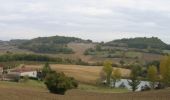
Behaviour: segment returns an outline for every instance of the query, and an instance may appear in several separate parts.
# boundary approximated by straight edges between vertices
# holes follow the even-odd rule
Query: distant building
[[[37,70],[35,69],[24,67],[20,67],[22,68],[14,69],[11,70],[7,73],[10,74],[17,75],[21,77],[27,76],[31,78],[37,78]]]
[[[0,67],[0,80],[3,80],[3,67]]]
[[[3,67],[0,67],[0,75],[4,74],[3,73]]]

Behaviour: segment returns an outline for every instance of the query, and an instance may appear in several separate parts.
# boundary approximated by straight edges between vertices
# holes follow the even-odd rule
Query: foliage
[[[112,62],[108,61],[105,61],[104,64],[103,71],[105,72],[106,76],[106,81],[107,85],[110,85],[110,81],[112,72],[113,70],[112,66]]]
[[[163,57],[160,63],[160,72],[162,80],[165,84],[166,85],[170,85],[170,56],[166,56],[164,57]]]
[[[65,92],[69,89],[77,88],[78,86],[78,84],[76,80],[73,79],[75,78],[71,78],[66,76],[65,75],[64,73],[60,73],[52,72],[48,74],[45,79],[45,83],[47,87],[51,93],[62,94],[62,95],[66,93]]]
[[[88,65],[90,64],[81,60],[82,59],[72,60],[67,58],[65,59],[66,58],[52,57],[44,55],[32,54],[2,54],[4,55],[0,55],[0,60],[1,64],[3,62],[5,63],[6,62],[7,67],[16,66],[16,61],[26,61],[30,62],[28,61],[32,62],[30,61],[37,62],[52,62],[62,64],[73,64],[84,65]],[[15,63],[10,63],[13,62]]]
[[[148,79],[150,82],[150,84],[153,90],[155,87],[155,82],[156,82],[158,77],[157,76],[158,72],[157,74],[157,70],[156,66],[151,66],[148,68],[147,75]]]
[[[23,82],[28,82],[29,80],[29,76],[23,76]]]
[[[0,55],[0,62],[15,61],[55,61],[59,59],[60,58],[54,58],[43,55],[31,54],[2,54],[4,55]]]
[[[44,79],[47,75],[48,74],[52,72],[52,70],[48,62],[46,63],[45,64],[42,70],[42,79]]]
[[[130,80],[132,81],[128,81],[128,82],[131,87],[133,92],[137,90],[138,88],[139,83],[140,85],[140,80],[139,82],[138,77],[140,73],[139,66],[133,66],[132,71],[131,69]]]
[[[120,81],[121,77],[121,73],[119,69],[114,69],[116,70],[113,70],[112,74],[113,86],[114,88],[116,83],[116,82]]]
[[[125,44],[123,46],[126,46],[126,45],[131,48],[136,48],[143,49],[152,48],[156,49],[154,48],[159,49],[169,49],[169,45],[168,45],[156,37],[154,37],[148,38],[144,37],[142,38],[133,38],[125,39],[115,40],[107,43],[104,45],[114,45],[121,46],[123,45],[121,44]]]
[[[73,53],[73,50],[71,48],[67,47],[67,44],[71,42],[90,42],[89,40],[87,41],[77,38],[71,37],[57,36],[54,36],[50,37],[41,37],[30,40],[28,40],[24,42],[23,42],[17,46],[21,49],[25,49],[30,50],[37,53],[61,53],[68,54]]]

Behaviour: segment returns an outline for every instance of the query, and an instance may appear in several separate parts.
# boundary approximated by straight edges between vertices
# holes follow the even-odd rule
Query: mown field
[[[95,84],[97,80],[98,80],[100,76],[100,72],[102,71],[102,66],[89,66],[75,65],[71,65],[55,64],[51,64],[51,66],[50,64],[51,68],[59,72],[63,72],[67,75],[73,77],[77,80],[84,83],[91,83]],[[127,77],[125,76],[129,76],[130,72],[130,70],[126,69],[119,68],[122,74],[122,76]],[[44,66],[42,65],[25,65],[25,67],[37,68],[41,68]]]
[[[105,93],[99,92],[101,93],[86,91],[81,89],[77,89],[71,90],[66,93],[66,95],[62,95],[52,94],[48,92],[48,91],[43,84],[30,81],[32,82],[22,83],[18,83],[4,82],[0,82],[0,100],[169,100],[170,96],[170,89],[161,90],[155,91],[143,92],[131,93],[133,92],[121,93]],[[83,87],[87,87],[87,86],[83,86]],[[90,87],[88,86],[89,89]]]

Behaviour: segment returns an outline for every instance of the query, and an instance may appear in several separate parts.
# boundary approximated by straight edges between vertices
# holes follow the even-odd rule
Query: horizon
[[[110,40],[104,41],[96,41],[92,39],[88,38],[84,38],[76,36],[72,36],[62,35],[53,35],[51,36],[41,36],[30,38],[14,38],[6,40],[1,40],[4,41],[17,40],[17,39],[22,40],[29,40],[40,37],[47,37],[58,36],[71,37],[79,38],[85,40],[92,40],[94,42],[108,42],[121,39],[125,39],[136,38],[146,38],[144,37],[149,38],[150,38],[154,37],[159,39],[165,43],[168,44],[170,44],[166,42],[159,38],[160,37],[152,36],[148,37],[144,36],[130,37],[118,38]]]

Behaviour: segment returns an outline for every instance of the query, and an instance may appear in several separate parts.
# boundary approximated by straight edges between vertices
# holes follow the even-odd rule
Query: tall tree
[[[121,77],[121,73],[119,69],[114,69],[116,70],[113,70],[112,74],[113,86],[115,89],[116,82],[120,81]]]
[[[133,66],[132,71],[131,69],[130,80],[132,81],[128,81],[129,85],[130,85],[133,92],[137,90],[138,88],[139,83],[140,85],[140,80],[138,80],[138,77],[140,73],[140,72],[139,68],[140,70],[139,66]]]
[[[112,66],[112,62],[108,61],[105,61],[104,64],[103,71],[105,72],[106,76],[106,81],[107,85],[110,85],[111,75],[113,70]]]
[[[158,77],[157,76],[158,71],[157,70],[156,66],[150,66],[147,71],[147,75],[149,82],[150,80],[150,85],[153,90],[155,87],[155,83]]]
[[[42,70],[42,74],[43,80],[47,75],[48,73],[52,72],[52,70],[48,62],[46,63],[45,64]]]
[[[170,56],[166,56],[164,57],[163,57],[160,63],[160,72],[162,80],[163,81],[165,85],[170,85]]]

